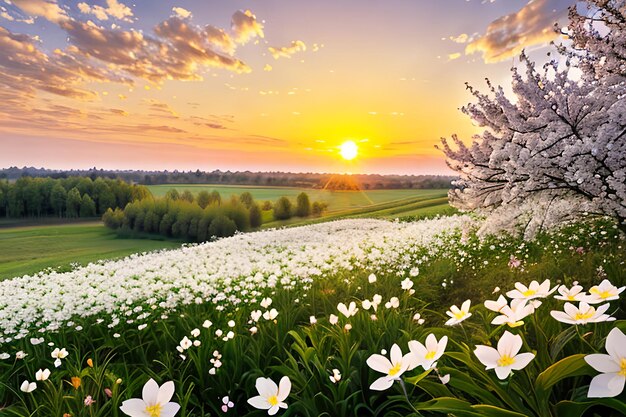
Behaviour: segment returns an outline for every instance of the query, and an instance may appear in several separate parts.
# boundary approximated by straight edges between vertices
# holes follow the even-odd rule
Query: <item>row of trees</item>
[[[488,95],[469,88],[476,100],[462,110],[486,130],[468,146],[454,135],[452,146],[444,140],[442,148],[449,166],[459,174],[458,189],[450,191],[450,202],[457,208],[483,211],[487,215],[486,232],[520,225],[528,237],[540,230],[574,218],[583,213],[612,216],[626,233],[626,0],[591,0],[570,7],[568,27],[556,30],[569,40],[556,46],[556,57],[541,68],[537,66],[522,53],[521,60],[522,68],[514,68],[512,76],[513,98],[506,97],[503,89],[489,84]]]
[[[106,226],[122,233],[143,233],[156,234],[188,241],[203,242],[215,237],[233,236],[237,231],[246,231],[260,227],[263,220],[263,212],[268,206],[267,201],[262,206],[255,201],[250,193],[246,192],[238,196],[233,196],[224,202],[217,190],[210,193],[203,191],[196,196],[187,190],[181,193],[174,189],[168,191],[164,198],[148,198],[130,203],[123,209],[108,209],[103,216],[103,221]],[[270,204],[269,210],[274,210],[274,218],[282,220],[295,216],[306,217],[312,214],[321,214],[325,205],[315,202],[312,205],[306,193],[300,193],[295,207],[287,197],[282,197],[274,204]]]
[[[30,167],[11,167],[0,170],[0,178],[15,179],[25,176],[42,177],[51,177],[86,176],[94,179],[98,177],[120,178],[128,182],[147,185],[160,184],[226,184],[268,186],[282,186],[336,190],[405,189],[427,189],[450,188],[455,177],[451,176],[431,175],[390,175],[364,174],[342,175],[323,173],[258,172],[204,171],[154,171],[132,170],[106,170],[93,168],[88,170],[76,170],[64,171]]]
[[[92,217],[99,216],[106,212],[109,208],[124,207],[130,202],[145,198],[151,194],[145,186],[132,185],[120,180],[113,180],[106,178],[97,178],[93,180],[88,177],[73,177],[61,179],[22,177],[12,183],[5,181],[0,181],[0,216],[13,218],[54,216],[61,217]]]

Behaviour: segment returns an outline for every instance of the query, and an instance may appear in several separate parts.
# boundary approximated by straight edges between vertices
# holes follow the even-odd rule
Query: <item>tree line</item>
[[[62,179],[21,177],[12,183],[0,180],[0,216],[13,218],[54,216],[71,218],[100,216],[111,208],[125,207],[129,202],[145,198],[151,195],[148,189],[143,186],[129,184],[119,179],[97,178],[93,180],[89,177],[71,177]]]
[[[176,171],[114,170],[106,170],[94,168],[87,170],[50,170],[42,168],[26,167],[11,167],[0,170],[0,178],[15,179],[25,176],[61,178],[71,176],[85,176],[90,177],[94,180],[98,177],[118,178],[128,182],[146,185],[165,184],[215,184],[236,185],[283,186],[303,188],[339,190],[408,189],[446,189],[451,188],[451,182],[459,177],[446,175],[391,175],[363,174],[341,175],[329,173],[256,172],[246,171],[239,171],[235,172],[218,170],[210,171]]]
[[[195,196],[187,190],[181,193],[175,189],[170,189],[163,198],[147,198],[128,203],[123,210],[119,208],[107,210],[103,216],[104,225],[123,234],[155,234],[187,241],[198,242],[208,241],[215,237],[225,237],[234,235],[238,231],[248,231],[260,227],[263,222],[263,211],[272,211],[274,219],[285,220],[294,216],[303,217],[322,214],[326,207],[325,203],[315,202],[311,203],[306,193],[299,194],[294,205],[287,197],[281,197],[274,203],[266,201],[259,205],[248,191],[224,201],[218,191],[202,191]]]

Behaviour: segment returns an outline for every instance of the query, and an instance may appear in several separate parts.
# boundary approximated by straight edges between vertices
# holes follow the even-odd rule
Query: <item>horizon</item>
[[[550,41],[555,41],[554,22],[563,22],[572,0],[509,0],[391,1],[384,4],[364,4],[355,0],[338,3],[328,0],[318,2],[269,0],[258,4],[244,0],[222,1],[208,6],[197,0],[166,1],[150,5],[117,0],[83,2],[75,0],[15,0],[0,7],[0,74],[0,166],[51,166],[69,169],[95,165],[140,170],[175,170],[343,173],[393,175],[450,175],[442,153],[435,148],[442,138],[456,133],[467,144],[480,130],[458,109],[473,100],[464,83],[486,91],[485,78],[510,90],[510,68],[524,47],[535,61],[545,60]],[[345,142],[354,143],[358,153],[349,160],[340,155]]]

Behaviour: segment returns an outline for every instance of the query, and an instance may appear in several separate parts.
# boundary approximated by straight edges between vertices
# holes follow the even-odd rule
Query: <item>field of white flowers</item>
[[[178,250],[134,255],[122,260],[92,264],[67,273],[41,273],[0,282],[0,415],[29,416],[91,416],[326,415],[330,416],[375,415],[537,416],[626,415],[623,389],[626,378],[626,326],[621,295],[626,281],[624,239],[609,221],[576,223],[528,242],[505,235],[478,238],[479,221],[467,215],[408,223],[371,220],[348,220],[294,228],[250,233]]]

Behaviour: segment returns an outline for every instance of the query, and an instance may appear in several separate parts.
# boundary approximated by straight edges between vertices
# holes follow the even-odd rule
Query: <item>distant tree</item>
[[[321,202],[315,201],[312,205],[312,215],[315,216],[321,216],[326,209],[327,209],[327,204],[323,202]]]
[[[99,212],[102,213],[106,212],[107,209],[115,207],[116,200],[115,195],[111,190],[109,186],[105,184],[99,196],[98,203]]]
[[[25,205],[26,214],[30,216],[40,216],[42,211],[43,200],[43,196],[40,189],[39,182],[41,181],[36,181],[32,178],[28,178],[28,181],[24,183],[23,192],[23,197]]]
[[[292,204],[290,200],[286,197],[280,197],[274,205],[274,219],[279,220],[284,220],[288,219],[292,217]]]
[[[80,216],[84,218],[89,217],[96,217],[96,206],[93,200],[88,194],[84,194],[81,200],[79,212]]]
[[[179,191],[175,189],[171,189],[166,192],[165,197],[167,199],[175,201],[179,199],[180,197]]]
[[[208,229],[209,236],[226,237],[234,235],[237,230],[237,227],[234,221],[223,215],[219,215],[213,219]]]
[[[113,210],[109,208],[104,214],[102,219],[105,226],[115,230],[120,228],[122,226],[124,217],[123,211],[121,209],[117,208]]]
[[[263,202],[262,207],[261,207],[263,211],[268,211],[273,209],[273,204],[271,201],[267,200]]]
[[[79,216],[80,208],[82,200],[79,190],[75,187],[67,193],[66,206],[66,213],[67,217],[75,218]]]
[[[210,200],[209,204],[213,204],[220,205],[221,203],[221,196],[218,191],[214,190],[213,190],[210,195]]]
[[[311,213],[311,204],[308,195],[303,192],[297,196],[296,213],[297,217],[308,217]]]
[[[239,197],[240,202],[249,210],[254,202],[254,198],[250,192],[243,192]]]
[[[67,193],[65,189],[60,182],[56,182],[51,192],[50,199],[50,203],[52,207],[54,214],[60,217],[62,217],[66,207]]]
[[[8,216],[7,204],[8,202],[8,183],[5,181],[0,180],[0,216]]]
[[[172,226],[174,222],[174,218],[170,213],[166,213],[163,217],[160,223],[159,229],[159,233],[162,235],[167,236],[171,236],[172,232]]]
[[[209,194],[206,190],[202,190],[204,191],[199,192],[196,198],[196,201],[201,208],[203,209],[207,206],[208,206],[211,200],[211,198]]]
[[[185,190],[181,195],[180,198],[181,200],[193,203],[195,199],[193,195],[189,190]]]
[[[250,226],[253,228],[257,228],[261,226],[262,222],[262,212],[260,207],[257,203],[253,203],[250,208],[249,213],[249,218]]]

